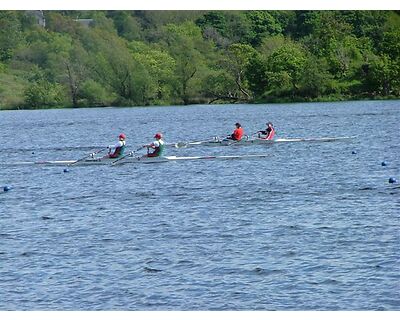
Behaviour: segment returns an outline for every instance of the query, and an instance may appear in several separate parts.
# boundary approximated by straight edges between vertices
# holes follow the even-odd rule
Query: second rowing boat
[[[340,141],[354,139],[354,136],[334,137],[310,138],[280,138],[272,140],[268,140],[259,138],[251,138],[247,136],[239,141],[232,140],[228,139],[222,139],[218,137],[215,137],[209,140],[198,141],[184,142],[172,143],[168,143],[167,146],[177,148],[184,148],[198,146],[222,146],[245,145],[269,145],[277,143],[305,142],[327,142]]]

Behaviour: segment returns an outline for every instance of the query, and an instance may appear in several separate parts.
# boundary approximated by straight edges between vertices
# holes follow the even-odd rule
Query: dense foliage
[[[0,11],[0,109],[103,106],[114,105],[119,106],[238,102],[255,103],[263,102],[395,98],[400,97],[400,17],[398,12],[386,11],[45,11],[46,26],[40,26],[32,12],[18,11]]]

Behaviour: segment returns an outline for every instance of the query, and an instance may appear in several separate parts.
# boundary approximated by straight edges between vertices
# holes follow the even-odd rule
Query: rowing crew
[[[255,134],[258,134],[258,138],[266,140],[272,140],[275,134],[275,130],[272,123],[270,122],[266,123],[267,126],[265,130],[261,130],[256,132]],[[237,141],[243,140],[242,139],[244,135],[244,130],[239,122],[235,124],[236,127],[231,135],[225,139]]]
[[[163,137],[161,133],[156,133],[154,136],[155,140],[149,144],[144,145],[140,148],[147,148],[147,154],[143,157],[157,157],[162,156],[164,152],[165,144],[162,139]],[[125,152],[126,146],[126,135],[123,133],[121,133],[118,138],[118,142],[114,145],[108,146],[108,154],[105,158],[119,158],[123,156]]]

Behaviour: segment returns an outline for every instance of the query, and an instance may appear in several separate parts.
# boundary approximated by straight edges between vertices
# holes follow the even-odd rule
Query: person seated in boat
[[[232,134],[231,135],[226,138],[228,139],[238,141],[240,141],[242,139],[244,132],[244,131],[240,123],[236,123],[235,125],[236,127]]]
[[[163,140],[162,139],[163,137],[161,133],[156,133],[154,137],[156,140],[152,142],[152,143],[148,145],[144,145],[143,147],[147,147],[147,157],[158,157],[162,156],[164,152],[165,144]],[[153,150],[151,153],[150,150],[153,149]]]
[[[272,123],[270,122],[269,122],[265,124],[267,125],[267,126],[265,130],[258,131],[258,137],[265,140],[271,140],[273,139],[275,134],[275,130]]]
[[[122,156],[124,154],[126,146],[126,135],[123,133],[121,133],[118,138],[119,138],[119,141],[113,146],[108,146],[109,151],[108,153],[108,157],[111,158],[118,158]],[[113,148],[115,150],[112,152]]]

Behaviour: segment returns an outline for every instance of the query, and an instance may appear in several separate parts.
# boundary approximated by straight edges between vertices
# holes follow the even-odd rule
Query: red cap
[[[162,137],[162,134],[160,133],[156,133],[154,137],[154,138],[159,139],[163,138]]]
[[[119,136],[119,139],[121,139],[125,140],[126,139],[126,135],[123,133],[122,132]]]

